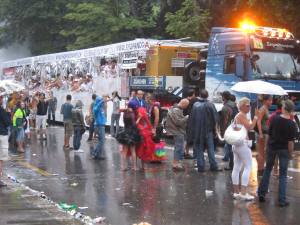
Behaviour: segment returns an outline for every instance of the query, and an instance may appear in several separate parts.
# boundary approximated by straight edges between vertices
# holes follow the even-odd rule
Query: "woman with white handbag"
[[[249,141],[248,134],[248,130],[253,129],[256,124],[258,117],[258,111],[256,108],[254,118],[252,122],[248,120],[247,115],[250,110],[250,100],[247,98],[241,98],[238,104],[239,112],[235,118],[233,123],[226,129],[224,136],[225,141],[233,146],[234,161],[234,165],[232,173],[233,191],[234,191],[233,196],[234,199],[240,199],[250,201],[254,199],[254,196],[250,195],[247,191],[251,169],[252,159],[252,155],[251,150],[248,145]],[[241,189],[239,186],[239,180],[241,171],[242,172],[241,179]]]

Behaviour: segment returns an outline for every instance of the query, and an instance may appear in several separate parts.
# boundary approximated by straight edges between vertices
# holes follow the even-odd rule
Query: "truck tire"
[[[205,82],[204,83],[205,77],[205,75],[203,75],[199,62],[192,62],[188,64],[187,64],[185,68],[184,81],[184,86],[192,85],[197,87],[204,88]]]
[[[191,84],[195,83],[193,82],[197,82],[199,81],[201,77],[200,76],[200,66],[198,62],[192,62],[188,64],[185,69],[185,81]]]

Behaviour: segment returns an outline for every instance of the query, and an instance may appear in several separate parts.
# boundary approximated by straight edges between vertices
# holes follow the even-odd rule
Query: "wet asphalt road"
[[[76,153],[63,150],[63,129],[59,127],[49,127],[48,142],[37,140],[33,134],[31,142],[27,147],[26,155],[14,157],[6,165],[8,173],[16,176],[21,182],[35,190],[42,191],[55,202],[61,202],[74,203],[81,207],[89,207],[81,211],[92,217],[105,216],[109,224],[116,225],[130,225],[134,223],[147,222],[153,225],[192,225],[196,224],[205,225],[235,225],[239,224],[246,225],[262,225],[266,224],[283,225],[293,225],[300,224],[300,217],[299,213],[300,201],[300,157],[296,157],[290,164],[289,176],[293,178],[288,180],[288,199],[292,205],[286,208],[277,208],[277,180],[272,178],[267,202],[262,204],[257,202],[247,203],[239,201],[233,201],[231,195],[231,182],[230,171],[215,173],[209,171],[200,174],[194,169],[192,160],[185,160],[186,172],[173,172],[171,167],[172,157],[172,149],[168,148],[169,159],[163,164],[148,164],[145,172],[121,171],[119,149],[117,142],[112,138],[107,137],[105,147],[106,161],[95,161],[90,159],[89,154],[90,150],[96,143],[86,143],[87,135],[83,137],[81,149],[85,149],[85,153]],[[257,185],[255,174],[256,163],[253,159],[253,168],[251,178],[251,190],[255,193]],[[212,195],[207,195],[206,190],[213,191]],[[225,166],[219,158],[220,167]]]

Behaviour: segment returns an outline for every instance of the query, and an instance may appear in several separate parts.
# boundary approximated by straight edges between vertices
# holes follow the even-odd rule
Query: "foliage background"
[[[7,46],[13,43],[28,43],[30,50],[33,55],[50,53],[91,47],[139,38],[155,38],[164,39],[189,37],[193,40],[200,41],[207,41],[211,26],[226,26],[237,27],[240,21],[246,18],[252,18],[258,25],[287,28],[298,37],[300,36],[300,0],[175,0],[58,0],[0,0],[0,47]]]

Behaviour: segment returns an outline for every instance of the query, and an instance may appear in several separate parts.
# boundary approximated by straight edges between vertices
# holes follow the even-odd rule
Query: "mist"
[[[4,48],[0,49],[0,62],[2,62],[17,59],[26,57],[30,57],[31,55],[31,53],[29,49],[26,44],[14,44],[10,46],[9,46],[6,48]]]

